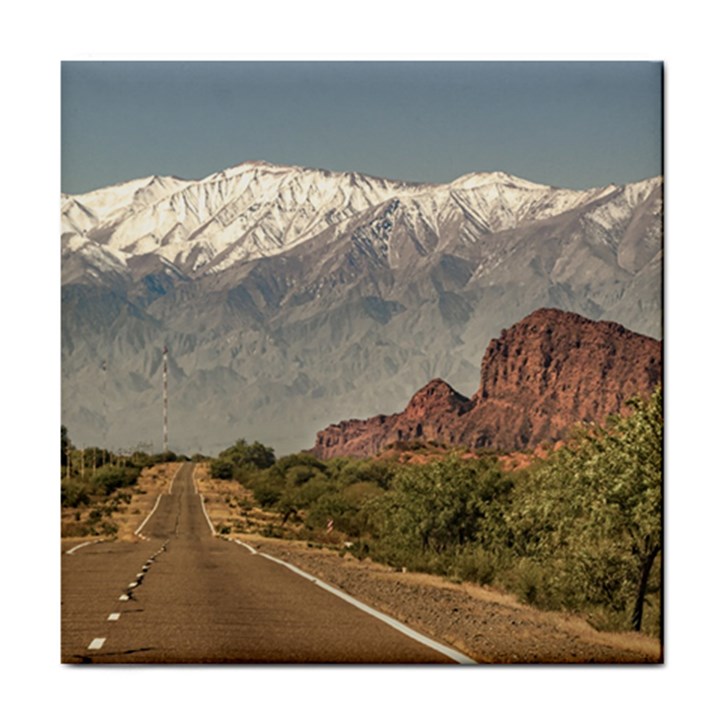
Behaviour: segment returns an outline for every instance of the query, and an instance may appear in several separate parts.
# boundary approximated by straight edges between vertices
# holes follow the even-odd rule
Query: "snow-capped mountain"
[[[177,449],[220,449],[243,435],[270,443],[282,452],[310,445],[316,429],[342,416],[392,411],[416,387],[438,373],[460,388],[477,384],[482,349],[492,335],[543,304],[620,322],[639,332],[659,336],[661,324],[662,179],[578,191],[551,187],[498,172],[472,173],[447,184],[408,183],[348,173],[247,162],[198,180],[152,176],[62,199],[63,343],[63,418],[75,437],[99,444],[140,442],[157,437],[158,348],[169,345],[173,363]]]
[[[409,184],[360,175],[246,162],[198,181],[154,176],[75,196],[63,195],[62,226],[65,248],[93,257],[115,257],[114,266],[126,265],[130,257],[152,254],[164,258],[192,277],[222,271],[236,264],[281,253],[384,202],[396,199],[437,231],[437,225],[452,217],[465,216],[482,234],[511,229],[523,223],[552,217],[619,190],[613,186],[583,191],[556,189],[497,172],[468,174],[447,185]],[[627,205],[636,205],[658,181],[648,181],[631,186]]]

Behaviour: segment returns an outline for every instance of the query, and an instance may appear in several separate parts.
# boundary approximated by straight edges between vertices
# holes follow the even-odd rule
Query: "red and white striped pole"
[[[167,368],[167,356],[168,350],[166,345],[163,350],[163,449],[166,454],[168,451],[168,398],[167,375],[168,375]]]

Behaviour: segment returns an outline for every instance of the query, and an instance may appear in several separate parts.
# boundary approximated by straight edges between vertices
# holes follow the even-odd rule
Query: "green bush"
[[[504,536],[504,517],[500,507],[511,486],[509,480],[503,478],[494,463],[462,461],[454,457],[422,465],[403,467],[393,480],[389,490],[375,505],[373,523],[375,532],[401,550],[423,553],[430,552],[441,553],[478,541],[491,543]]]
[[[264,508],[268,508],[274,506],[282,497],[285,486],[283,477],[277,477],[267,474],[254,479],[250,487],[257,502]]]
[[[265,469],[271,467],[275,462],[275,457],[273,449],[258,442],[250,444],[243,439],[239,439],[234,445],[220,453],[219,458],[230,462],[236,466],[250,465],[258,469]]]
[[[149,466],[166,463],[175,462],[179,459],[176,453],[172,451],[165,451],[167,452],[158,453],[148,456],[145,462],[145,466]]]
[[[388,489],[397,470],[397,464],[378,460],[348,460],[339,470],[337,475],[338,479],[342,484],[349,485],[359,483],[370,483],[382,489]]]
[[[304,525],[291,530],[310,540],[334,543],[343,535],[354,540],[349,552],[392,565],[482,584],[492,583],[516,594],[522,600],[547,609],[565,609],[587,613],[596,625],[616,629],[631,627],[659,633],[661,624],[661,556],[662,402],[659,390],[648,402],[633,402],[633,414],[611,422],[606,428],[586,428],[557,451],[521,471],[503,472],[494,453],[477,453],[473,460],[453,455],[418,465],[404,465],[400,462],[339,458],[324,462],[302,452],[269,463],[268,455],[258,463],[248,458],[264,456],[242,440],[217,459],[232,464],[234,478],[241,478],[261,506],[278,511],[283,523],[265,531],[271,533],[291,532],[285,524],[290,518]],[[324,530],[332,518],[336,533],[329,537]]]
[[[607,612],[629,618],[628,626],[636,630],[641,629],[644,608],[653,595],[659,597],[651,582],[662,547],[662,463],[663,443],[662,396],[659,388],[648,401],[633,400],[631,415],[611,420],[606,427],[586,428],[562,448],[531,470],[528,480],[519,486],[507,515],[513,551],[528,566],[551,569],[546,582],[552,590],[544,593],[567,608],[604,607]],[[529,586],[523,594],[543,594]]]
[[[454,575],[465,581],[487,586],[495,579],[498,567],[498,561],[497,556],[478,547],[472,547],[461,548],[450,561],[449,566],[450,574]]]
[[[79,481],[61,481],[61,503],[63,507],[77,507],[88,504],[90,499],[86,485]]]
[[[117,524],[113,522],[109,521],[105,521],[100,524],[98,529],[100,534],[105,535],[114,536],[117,534],[118,528]]]
[[[296,453],[287,456],[283,456],[275,462],[273,470],[285,475],[289,469],[298,466],[316,469],[324,473],[328,468],[327,464],[320,460],[310,453]]]
[[[210,473],[213,478],[220,479],[233,479],[234,465],[231,461],[223,459],[215,459],[210,464]]]
[[[137,468],[129,467],[124,467],[103,466],[94,473],[91,481],[94,491],[99,494],[109,495],[116,489],[133,485],[137,482],[140,472]]]

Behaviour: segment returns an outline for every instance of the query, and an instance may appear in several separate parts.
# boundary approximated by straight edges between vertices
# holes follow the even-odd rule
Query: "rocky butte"
[[[513,450],[535,447],[544,441],[560,441],[570,427],[578,423],[604,421],[608,415],[621,412],[631,396],[648,396],[662,378],[662,345],[660,341],[628,330],[618,323],[591,320],[577,314],[556,309],[543,308],[535,311],[491,341],[482,360],[480,389],[470,398],[464,397],[441,379],[434,379],[416,393],[402,412],[391,415],[380,415],[364,420],[350,420],[331,425],[318,433],[313,452],[321,458],[341,456],[371,456],[395,443],[416,441]]]

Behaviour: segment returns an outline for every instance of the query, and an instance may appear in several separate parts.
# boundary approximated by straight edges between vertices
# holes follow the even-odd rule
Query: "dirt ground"
[[[72,508],[63,508],[61,516],[61,532],[63,549],[83,541],[108,541],[114,539],[132,542],[142,541],[134,532],[152,511],[159,496],[167,492],[172,480],[182,463],[176,462],[145,468],[139,477],[136,485],[120,490],[130,496],[129,503],[122,502],[111,512],[102,516],[118,528],[115,534],[103,534],[101,525],[97,524],[98,534],[88,533],[88,520],[93,509],[104,506],[109,509],[109,503],[107,499],[100,505],[95,503],[88,507]]]
[[[513,597],[493,589],[468,583],[457,583],[427,574],[397,571],[366,559],[361,560],[343,551],[342,541],[333,547],[329,539],[323,542],[283,538],[267,537],[278,532],[280,522],[276,515],[253,508],[250,493],[236,482],[209,479],[206,465],[198,465],[195,476],[199,491],[203,494],[209,516],[221,535],[242,540],[257,549],[293,564],[365,603],[403,622],[410,627],[458,649],[479,663],[504,664],[563,663],[594,663],[629,664],[662,662],[662,650],[659,641],[637,633],[608,633],[596,631],[582,618],[562,613],[541,611],[520,603]]]

